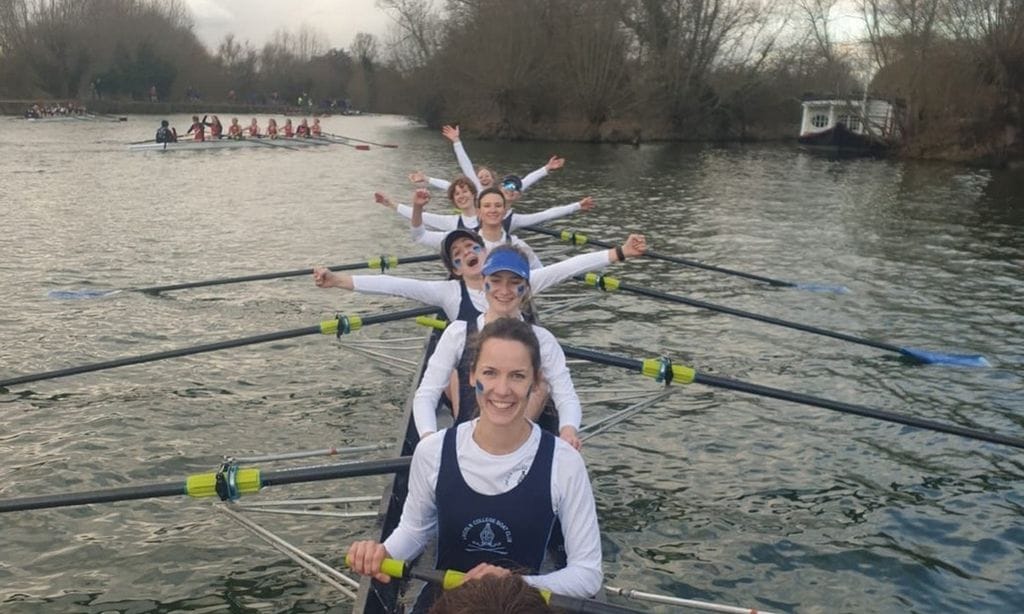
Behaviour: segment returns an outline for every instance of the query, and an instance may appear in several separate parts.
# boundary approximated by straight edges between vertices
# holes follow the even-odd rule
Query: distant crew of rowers
[[[27,119],[38,119],[48,117],[68,117],[85,115],[87,112],[86,107],[71,101],[64,103],[45,104],[35,103],[25,111],[24,116]]]
[[[225,133],[222,123],[216,115],[204,115],[201,120],[198,115],[193,115],[191,125],[185,136],[192,135],[194,141],[202,141],[226,138],[239,140],[247,138],[321,138],[323,134],[319,118],[314,118],[311,125],[305,117],[301,119],[297,127],[293,126],[291,119],[286,119],[283,125],[279,128],[275,118],[269,118],[265,132],[261,132],[258,119],[253,117],[248,126],[243,128],[237,117],[233,117]],[[167,133],[158,131],[157,143],[173,142],[167,139]],[[176,131],[170,128],[174,135],[174,142],[178,138]],[[167,120],[161,122],[161,128],[167,127]]]

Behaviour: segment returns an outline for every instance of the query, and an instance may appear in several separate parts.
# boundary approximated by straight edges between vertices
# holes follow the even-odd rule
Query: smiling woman
[[[352,569],[386,583],[390,579],[379,571],[384,558],[410,559],[420,554],[424,545],[436,536],[438,545],[437,568],[465,571],[467,580],[488,576],[504,576],[523,569],[526,583],[567,596],[589,597],[600,591],[602,579],[600,534],[590,482],[581,456],[572,447],[544,431],[525,417],[541,376],[542,347],[533,327],[514,318],[502,317],[487,324],[480,332],[470,368],[480,409],[479,417],[422,440],[414,452],[408,494],[398,528],[382,543],[362,540],[351,545],[348,556]],[[563,568],[546,574],[538,574],[556,519],[561,524],[567,562]],[[438,597],[438,585],[429,585],[419,597],[413,612],[423,612]]]

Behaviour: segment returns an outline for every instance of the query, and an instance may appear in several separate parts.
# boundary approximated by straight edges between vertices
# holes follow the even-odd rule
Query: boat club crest
[[[466,552],[486,552],[503,555],[507,555],[509,546],[512,542],[512,535],[507,525],[500,520],[492,517],[485,517],[473,520],[463,529],[461,536]]]

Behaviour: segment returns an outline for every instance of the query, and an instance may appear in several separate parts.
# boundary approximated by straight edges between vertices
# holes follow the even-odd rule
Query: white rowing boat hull
[[[313,146],[327,145],[332,142],[321,139],[282,138],[280,139],[225,139],[201,141],[187,140],[182,140],[172,143],[159,143],[153,142],[128,145],[130,151],[165,151],[252,148],[283,149]]]

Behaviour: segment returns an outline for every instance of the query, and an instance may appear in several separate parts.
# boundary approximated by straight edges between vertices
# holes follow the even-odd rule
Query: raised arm
[[[565,162],[564,158],[553,155],[545,165],[530,173],[522,179],[522,191],[524,192],[541,179],[545,177],[552,171],[562,168]]]
[[[515,229],[531,225],[543,223],[549,221],[570,215],[579,211],[591,211],[594,207],[594,202],[592,197],[588,196],[579,201],[565,205],[552,207],[543,211],[527,214],[516,212],[511,213],[511,229]]]
[[[475,184],[478,193],[483,189],[479,182],[475,169],[465,150],[460,138],[460,128],[457,126],[448,125],[443,127],[442,132],[447,139],[452,143],[453,147],[461,172]]]

